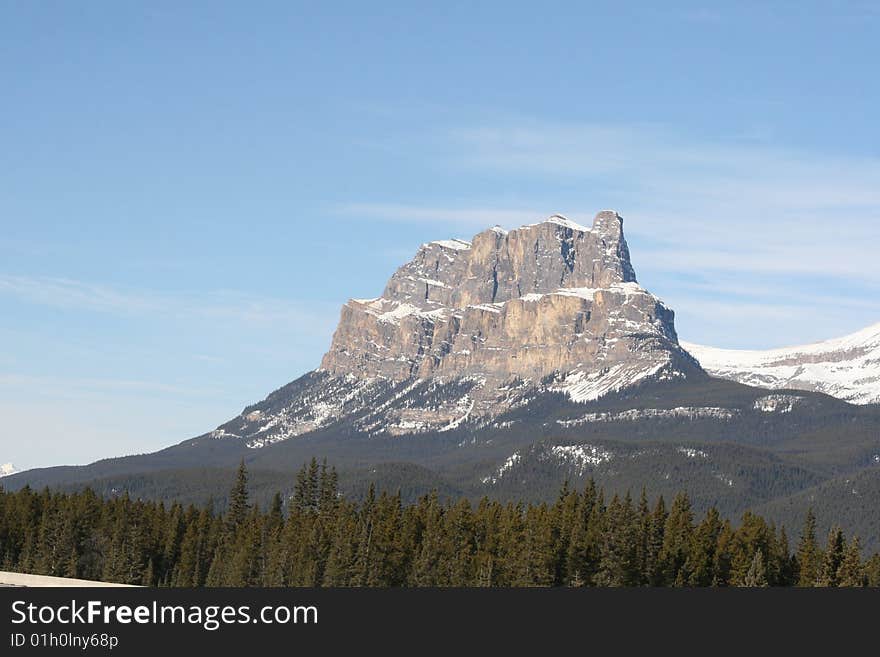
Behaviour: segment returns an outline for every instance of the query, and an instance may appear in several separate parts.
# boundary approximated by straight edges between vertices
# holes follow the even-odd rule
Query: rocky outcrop
[[[538,379],[558,372],[593,372],[627,361],[656,361],[678,350],[672,310],[637,284],[624,235],[622,218],[616,212],[600,212],[589,229],[556,215],[549,220],[508,232],[495,228],[480,233],[470,242],[454,240],[423,244],[413,260],[395,272],[381,297],[346,303],[331,346],[320,368],[335,375],[353,374],[361,378],[381,377],[397,381],[418,377],[475,375],[499,381],[511,378]]]

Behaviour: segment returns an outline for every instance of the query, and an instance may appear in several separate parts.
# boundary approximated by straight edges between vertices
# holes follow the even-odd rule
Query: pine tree
[[[357,547],[354,562],[352,578],[353,585],[361,587],[369,586],[375,574],[374,569],[375,556],[374,551],[373,535],[375,524],[375,487],[371,484],[366,498],[361,506],[359,517],[359,525],[357,539]]]
[[[600,552],[600,538],[602,534],[603,497],[591,478],[578,499],[566,553],[566,582],[569,586],[578,587],[595,584],[595,576],[599,566]]]
[[[233,531],[243,524],[247,517],[249,509],[248,475],[244,460],[242,460],[237,471],[235,484],[231,490],[229,500],[229,510],[227,516],[229,528]]]
[[[874,554],[867,562],[864,569],[867,586],[874,588],[880,588],[880,554]]]
[[[797,549],[796,558],[798,570],[798,586],[805,587],[812,587],[817,585],[820,575],[821,556],[816,537],[816,519],[811,507],[807,513]]]
[[[324,572],[323,585],[340,587],[354,585],[353,579],[356,555],[356,545],[355,541],[357,524],[354,512],[345,505],[340,504],[331,540],[331,548],[328,556],[327,565]]]
[[[765,587],[769,586],[766,574],[766,567],[762,550],[758,548],[755,552],[749,567],[742,579],[740,585],[744,587]]]
[[[835,527],[830,530],[827,542],[819,580],[819,585],[825,587],[835,587],[839,586],[838,572],[843,561],[846,548],[845,541],[842,530],[838,527]]]
[[[319,492],[320,469],[316,458],[312,456],[307,473],[308,490],[307,499],[307,507],[309,511],[313,512],[317,511],[319,503]]]
[[[4,569],[51,573],[150,586],[354,586],[576,586],[603,585],[786,586],[796,583],[832,586],[880,586],[880,553],[863,561],[858,537],[847,541],[839,527],[831,530],[824,553],[815,545],[815,518],[808,514],[795,557],[789,554],[787,534],[753,513],[745,513],[736,531],[711,508],[695,527],[688,497],[679,494],[668,514],[661,497],[652,511],[644,490],[635,506],[630,496],[613,498],[606,509],[603,492],[591,481],[580,494],[564,486],[553,504],[502,504],[482,498],[475,509],[467,499],[440,503],[436,492],[406,506],[399,494],[370,492],[360,504],[339,497],[334,470],[313,461],[301,469],[300,504],[292,504],[285,519],[281,494],[276,494],[266,511],[248,502],[247,475],[242,464],[226,513],[132,499],[126,494],[104,500],[91,491],[67,494],[25,489],[12,493],[0,490],[0,564]]]
[[[722,524],[718,510],[713,507],[708,510],[705,518],[696,528],[690,554],[686,563],[685,569],[689,572],[688,585],[703,587],[711,586],[716,580],[715,566],[718,541],[722,528]]]
[[[497,552],[498,558],[497,563],[493,568],[495,582],[501,586],[508,586],[525,585],[528,567],[522,546],[525,532],[524,509],[522,504],[508,503],[503,509],[499,523],[499,535]]]
[[[322,464],[320,474],[318,510],[320,514],[329,514],[335,511],[338,505],[339,492],[338,491],[338,476],[335,468],[328,468],[325,460]]]
[[[637,584],[639,577],[637,561],[636,526],[635,515],[629,493],[621,502],[616,495],[608,507],[600,548],[599,569],[595,581],[601,586],[629,586]]]
[[[796,557],[791,553],[788,536],[785,527],[781,527],[778,551],[778,557],[780,564],[779,580],[776,585],[783,586],[792,586],[797,583],[796,572]]]
[[[837,576],[838,586],[843,587],[860,587],[865,586],[866,580],[861,558],[861,545],[858,537],[854,537],[849,543],[846,548],[844,556],[838,569]]]
[[[730,579],[735,582],[740,582],[744,579],[754,560],[755,553],[760,550],[765,568],[765,575],[769,582],[773,583],[773,574],[770,561],[773,554],[774,532],[761,517],[747,511],[743,515],[739,527],[734,534],[733,540],[731,544],[731,560]]]
[[[555,541],[555,557],[556,569],[554,577],[554,586],[561,586],[567,583],[569,573],[568,554],[568,548],[570,544],[573,530],[578,521],[578,508],[580,497],[578,493],[570,489],[568,480],[566,480],[554,506],[552,510]]]
[[[450,509],[444,516],[441,558],[439,566],[442,573],[443,584],[447,586],[463,587],[472,585],[475,579],[474,568],[474,559],[476,548],[473,540],[474,534],[472,511],[468,499],[462,499]]]
[[[668,516],[663,496],[660,496],[647,522],[645,529],[647,534],[645,539],[646,551],[643,575],[643,583],[648,586],[661,586],[664,582],[665,575],[662,557],[665,527]]]
[[[693,536],[693,516],[689,499],[685,493],[680,493],[675,497],[664,528],[664,541],[661,554],[666,584],[672,586],[684,586],[690,577],[685,568]]]

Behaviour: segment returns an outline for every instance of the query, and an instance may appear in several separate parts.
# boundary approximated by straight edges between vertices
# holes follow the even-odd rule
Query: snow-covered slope
[[[6,463],[4,464],[0,464],[0,477],[10,476],[11,475],[16,474],[17,470],[15,468],[12,463]]]
[[[704,369],[714,376],[733,380],[749,385],[771,388],[790,388],[822,392],[853,403],[862,404],[880,403],[880,322],[863,330],[845,337],[803,346],[760,351],[719,349],[682,342],[682,346],[698,360]]]

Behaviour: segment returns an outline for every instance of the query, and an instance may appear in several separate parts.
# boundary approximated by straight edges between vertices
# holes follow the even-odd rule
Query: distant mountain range
[[[767,388],[789,388],[822,392],[856,404],[880,404],[880,324],[876,324],[849,336],[804,346],[760,351],[733,350],[719,349],[687,343],[681,343],[711,375]]]
[[[195,502],[224,500],[232,469],[243,458],[252,472],[256,496],[266,502],[274,490],[290,491],[293,471],[314,456],[338,467],[343,491],[357,497],[371,484],[401,491],[407,500],[435,489],[442,495],[538,500],[552,498],[566,479],[576,486],[593,477],[612,493],[645,488],[652,496],[688,490],[698,510],[714,505],[726,515],[757,508],[796,531],[809,505],[815,508],[822,527],[839,521],[861,534],[867,547],[880,547],[880,411],[869,389],[876,384],[876,344],[868,334],[815,347],[745,356],[679,343],[672,310],[637,282],[619,213],[604,210],[587,228],[558,215],[508,232],[496,227],[479,233],[471,241],[445,240],[421,245],[414,258],[394,272],[380,297],[348,301],[321,367],[289,383],[210,432],[156,453],[105,460],[86,466],[32,470],[4,478],[4,486],[95,487],[99,492]],[[835,374],[822,379],[823,368]]]

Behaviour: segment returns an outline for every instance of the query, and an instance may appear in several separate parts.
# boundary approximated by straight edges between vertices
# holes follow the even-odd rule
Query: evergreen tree
[[[816,519],[811,507],[807,513],[797,549],[796,558],[798,573],[798,586],[805,587],[812,587],[817,585],[820,576],[821,554],[816,537]]]
[[[845,541],[842,530],[838,527],[835,527],[830,530],[827,542],[819,580],[819,585],[825,587],[837,587],[839,583],[838,575],[840,567],[843,561],[846,548]]]
[[[741,586],[746,587],[765,587],[769,586],[766,574],[766,567],[762,550],[758,548],[755,552],[749,567],[741,581]]]
[[[707,587],[712,585],[716,580],[716,554],[718,546],[718,541],[722,528],[722,523],[718,510],[713,507],[708,511],[704,520],[700,523],[695,531],[690,555],[688,557],[685,568],[689,574],[688,584],[692,586]]]
[[[244,522],[247,517],[249,509],[248,475],[244,460],[242,460],[237,470],[235,483],[230,493],[229,502],[228,523],[231,531],[235,530]]]
[[[599,569],[596,578],[596,583],[601,586],[632,586],[638,584],[639,579],[636,519],[630,496],[628,494],[622,502],[616,495],[612,500],[608,508],[600,545]]]
[[[880,588],[880,554],[874,554],[867,562],[864,569],[867,586],[874,588]]]
[[[689,499],[685,493],[680,493],[675,498],[667,519],[664,530],[664,540],[660,558],[663,566],[666,584],[672,586],[684,586],[689,578],[689,574],[685,568],[693,536],[693,516]]]
[[[566,584],[575,587],[587,586],[595,583],[595,578],[599,565],[604,508],[603,496],[591,478],[578,499],[566,550]]]
[[[668,518],[664,498],[660,496],[650,516],[646,521],[644,530],[646,534],[645,540],[646,550],[642,576],[643,583],[648,586],[662,586],[665,581],[665,572],[662,557],[666,522]]]
[[[774,571],[771,561],[774,551],[775,536],[773,531],[762,518],[750,512],[745,512],[741,520],[740,526],[734,534],[731,544],[731,561],[729,578],[736,583],[742,582],[753,563],[755,553],[760,550],[765,570],[765,577],[771,582],[775,581],[773,577]]]
[[[858,537],[854,537],[847,546],[842,560],[838,569],[837,576],[838,587],[861,587],[866,584],[866,580],[861,558],[861,545]]]
[[[298,490],[285,518],[281,493],[275,495],[265,511],[248,500],[247,474],[242,463],[225,512],[132,499],[127,493],[103,499],[91,491],[66,493],[25,489],[12,493],[0,489],[0,564],[4,569],[154,586],[595,586],[709,586],[783,586],[795,584],[838,586],[880,586],[880,554],[863,561],[858,537],[846,541],[839,527],[831,531],[824,553],[815,545],[815,518],[809,513],[794,556],[789,553],[787,534],[753,513],[745,513],[736,530],[712,508],[695,527],[689,498],[679,494],[668,513],[661,497],[652,510],[644,490],[635,505],[630,495],[613,497],[606,508],[604,493],[591,480],[580,493],[564,486],[553,504],[503,504],[483,498],[475,508],[467,498],[441,503],[436,492],[406,506],[400,495],[371,489],[363,501],[354,503],[339,496],[335,471],[312,459],[297,474]]]

